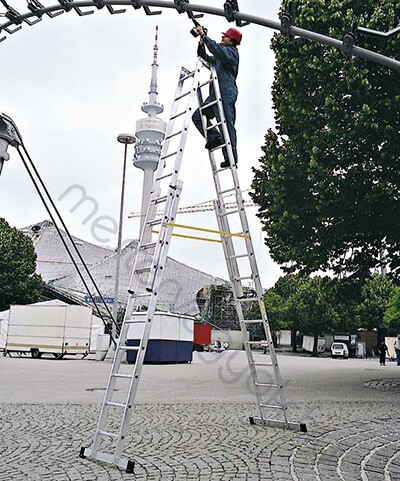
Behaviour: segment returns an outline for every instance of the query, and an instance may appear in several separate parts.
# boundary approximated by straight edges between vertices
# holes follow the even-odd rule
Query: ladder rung
[[[212,79],[209,79],[209,80],[202,82],[204,83],[199,84],[199,87],[200,89],[204,87],[205,86],[209,85],[212,81]]]
[[[235,277],[234,279],[235,281],[248,280],[252,280],[253,278],[253,276],[245,276],[241,277]]]
[[[111,375],[116,378],[132,379],[132,375],[126,374],[122,374],[116,373]]]
[[[107,436],[112,438],[117,439],[119,438],[119,434],[113,433],[106,431],[98,431],[99,434],[103,436]]]
[[[173,175],[173,173],[168,173],[156,178],[155,181],[159,181],[164,179]]]
[[[175,98],[175,101],[178,101],[187,96],[191,94],[192,93],[191,89],[190,91],[188,91],[182,94]],[[185,77],[186,80],[189,77]]]
[[[127,319],[125,322],[125,323],[130,324],[142,324],[146,322],[145,320],[139,319],[141,320],[131,319]],[[148,293],[147,296],[149,295]]]
[[[150,201],[151,204],[158,204],[162,202],[166,202],[164,201],[166,200],[168,196],[166,195],[162,195],[164,196],[160,196],[152,199]]]
[[[141,267],[143,268],[139,268],[134,271],[136,273],[140,273],[149,272],[151,268],[149,267]]]
[[[253,324],[262,323],[265,321],[262,319],[256,319],[252,320],[243,320],[241,321],[247,324]]]
[[[185,111],[187,110],[180,112],[177,114],[173,115],[170,119],[171,120],[173,120],[185,114],[186,114],[187,111]]]
[[[184,131],[182,130],[176,132],[172,134],[171,134],[164,139],[164,140],[168,140],[176,136],[181,134]]]
[[[136,298],[149,297],[150,295],[149,293],[137,294],[134,293],[136,292],[129,290],[128,289],[128,293],[132,296]]]
[[[271,367],[276,366],[277,364],[262,362],[254,361],[250,363],[250,364],[254,366]]]
[[[149,226],[153,226],[159,224],[163,223],[162,222],[162,219],[160,218],[156,219],[154,219],[146,222],[146,225]]]
[[[217,100],[213,101],[207,104],[203,105],[200,109],[200,110],[204,110],[216,104],[217,104]]]
[[[180,77],[179,82],[183,83],[183,82],[189,78],[194,76],[195,71],[190,71],[192,72],[188,72],[187,75]]]
[[[156,247],[157,243],[155,242],[151,242],[153,243],[149,243],[140,245],[140,249],[143,250],[151,249],[152,248]]]
[[[137,351],[141,348],[138,346],[120,346],[119,348],[122,350],[133,351]]]
[[[220,214],[223,216],[227,216],[241,212],[239,209],[234,209],[236,210],[225,211],[227,212]]]
[[[116,402],[106,401],[106,403],[105,404],[109,406],[124,408],[126,407],[126,404]]]
[[[264,340],[260,341],[245,341],[245,344],[252,345],[260,345],[262,346],[265,342],[267,348],[268,346],[268,341]],[[241,322],[249,322],[244,320],[244,321]],[[263,322],[261,321],[256,321],[259,322]]]
[[[254,385],[260,387],[269,387],[280,388],[283,386],[275,383],[267,383],[255,382]]]
[[[260,407],[273,409],[277,409],[286,410],[287,408],[285,406],[277,405],[270,404],[260,403]]]
[[[163,160],[175,155],[179,152],[176,151],[172,153],[162,157],[161,158],[160,160]]]
[[[222,122],[218,122],[214,124],[209,126],[210,127],[206,127],[206,131],[211,130],[222,125]]]
[[[218,191],[218,194],[222,195],[223,194],[235,191],[237,190],[236,187],[232,187],[234,188],[225,189],[227,190]]]
[[[249,257],[248,254],[241,254],[237,255],[227,256],[228,259],[235,259]]]
[[[236,299],[240,302],[255,302],[259,300],[257,297],[239,297]]]

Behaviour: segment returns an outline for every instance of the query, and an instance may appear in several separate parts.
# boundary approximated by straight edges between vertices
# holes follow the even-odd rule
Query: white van
[[[339,342],[333,342],[331,346],[331,354],[333,359],[334,359],[338,357],[342,357],[345,359],[347,359],[349,355],[349,351],[347,346],[345,343]]]

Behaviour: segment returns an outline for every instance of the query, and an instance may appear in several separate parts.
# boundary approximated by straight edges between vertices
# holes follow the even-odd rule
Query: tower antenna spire
[[[161,151],[161,145],[165,135],[166,129],[166,122],[159,118],[158,114],[162,113],[164,109],[162,105],[158,102],[157,81],[158,65],[158,25],[155,32],[155,43],[153,49],[153,58],[149,96],[149,100],[143,104],[141,108],[143,112],[147,113],[147,117],[139,119],[136,123],[136,133],[137,141],[135,145],[135,153],[133,163],[134,166],[144,171],[141,213],[146,214],[147,208],[153,183],[153,176],[154,172],[157,168]],[[145,217],[143,216],[141,220],[140,230],[142,230]]]

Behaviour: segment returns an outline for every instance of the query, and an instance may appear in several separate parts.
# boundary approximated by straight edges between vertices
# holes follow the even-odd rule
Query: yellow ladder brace
[[[222,243],[222,241],[218,239],[214,239],[202,237],[185,235],[181,234],[172,234],[172,236],[176,237],[192,239],[192,240],[196,240],[212,242],[217,243]],[[151,232],[156,234],[160,232],[157,230],[151,230],[153,231]]]
[[[221,236],[234,237],[238,237],[247,239],[251,238],[249,234],[245,234],[233,233],[216,230],[198,227],[173,223],[165,223],[164,225],[168,227],[170,226],[175,227],[177,227],[185,229],[196,230],[200,231],[205,232],[220,234]]]

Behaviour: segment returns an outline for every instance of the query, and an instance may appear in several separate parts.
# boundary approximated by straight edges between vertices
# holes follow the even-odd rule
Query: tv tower
[[[142,230],[153,184],[154,172],[157,168],[161,151],[161,145],[165,135],[167,124],[161,119],[156,116],[163,112],[164,108],[157,100],[158,95],[157,88],[157,74],[158,66],[157,62],[158,42],[158,25],[156,28],[151,80],[149,95],[149,101],[144,103],[141,108],[149,116],[139,119],[136,123],[136,133],[137,141],[135,145],[135,151],[133,165],[144,171],[141,211],[140,234]]]

